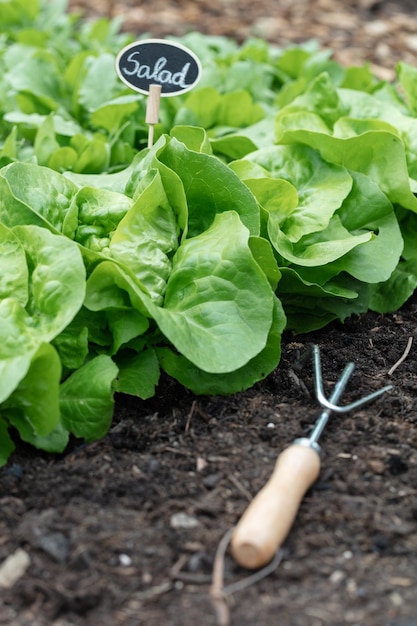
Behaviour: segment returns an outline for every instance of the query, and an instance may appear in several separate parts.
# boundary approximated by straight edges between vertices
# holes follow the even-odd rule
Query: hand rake
[[[318,402],[324,409],[318,418],[309,437],[298,438],[279,456],[270,479],[251,502],[234,530],[231,540],[231,551],[238,564],[251,569],[259,568],[270,562],[286,537],[296,516],[301,502],[308,488],[317,480],[321,467],[320,454],[321,450],[318,441],[332,412],[342,413],[353,410],[375,399],[393,386],[389,385],[356,401],[341,407],[338,402],[355,367],[353,363],[348,364],[337,382],[329,399],[326,398],[323,391],[319,346],[313,345],[313,354],[315,391]]]

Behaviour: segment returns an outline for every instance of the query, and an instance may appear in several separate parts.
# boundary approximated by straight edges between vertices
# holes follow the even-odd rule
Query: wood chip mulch
[[[389,80],[394,77],[396,64],[401,60],[413,64],[417,63],[417,8],[414,0],[260,0],[256,2],[246,0],[142,0],[72,0],[69,8],[79,10],[86,16],[104,15],[108,17],[117,17],[123,20],[123,29],[141,35],[146,34],[157,37],[172,35],[181,36],[190,31],[226,36],[242,41],[252,36],[261,37],[282,47],[316,38],[321,47],[333,49],[335,59],[345,65],[361,65],[368,61],[377,76]]]

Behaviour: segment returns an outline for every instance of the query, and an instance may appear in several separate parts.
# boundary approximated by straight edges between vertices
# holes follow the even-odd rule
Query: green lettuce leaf
[[[249,190],[241,183],[236,175],[226,166],[213,156],[188,150],[185,145],[172,138],[158,155],[158,159],[177,174],[181,180],[185,191],[188,208],[188,233],[191,237],[205,230],[211,225],[216,214],[225,211],[236,211],[244,225],[248,228],[253,235],[259,234],[259,210],[256,202]]]
[[[292,184],[297,191],[298,203],[290,210],[286,207],[284,216],[277,210],[271,212],[270,221],[278,226],[289,242],[297,242],[305,235],[310,234],[327,227],[333,214],[341,205],[343,201],[350,191],[352,184],[351,177],[344,167],[332,165],[321,158],[318,153],[303,146],[272,146],[252,153],[245,158],[251,162],[261,166],[274,178],[281,179]],[[287,186],[287,193],[292,193]],[[292,202],[295,194],[292,194]]]
[[[0,209],[0,220],[11,227],[17,224],[34,224],[48,227],[54,232],[60,232],[71,238],[74,236],[77,220],[77,209],[73,199],[77,190],[76,186],[60,174],[55,172],[48,168],[27,163],[13,163],[0,170],[0,188],[1,192]]]
[[[381,130],[372,130],[365,132],[360,135],[344,139],[309,130],[288,130],[281,133],[280,142],[286,144],[301,143],[317,150],[326,161],[366,175],[374,181],[393,203],[397,203],[417,213],[417,199],[411,191],[404,144],[399,137],[392,133]]]
[[[232,394],[245,390],[264,378],[277,367],[281,356],[281,343],[282,333],[286,325],[286,317],[280,302],[275,297],[274,304],[274,313],[272,323],[266,344],[262,351],[243,366],[231,372],[219,374],[207,372],[195,365],[185,357],[168,348],[157,348],[156,352],[162,368],[172,377],[178,380],[181,384],[190,389],[196,394],[204,395],[211,394]]]
[[[60,399],[61,419],[65,428],[76,436],[90,441],[104,436],[108,430],[112,420],[114,404],[114,391],[113,386],[119,369],[109,356],[99,355],[78,369],[62,383],[60,390]]]
[[[2,406],[2,413],[6,418],[19,432],[22,439],[36,445],[36,437],[48,435],[58,425],[60,416],[59,407],[59,385],[61,373],[61,364],[57,353],[51,344],[42,343],[32,358],[28,371],[17,387]]]
[[[162,303],[167,281],[170,275],[172,267],[172,258],[178,246],[178,241],[180,234],[176,215],[169,202],[158,170],[151,170],[147,177],[148,183],[125,216],[118,225],[111,239],[109,249],[111,256],[130,270],[147,290],[157,305]]]
[[[135,396],[145,400],[155,395],[155,388],[158,383],[160,374],[160,368],[158,359],[154,349],[146,349],[137,354],[133,353],[121,353],[117,359],[117,363],[119,371],[115,387],[116,391]]]
[[[0,401],[4,401],[27,374],[33,358],[42,343],[51,341],[68,325],[81,307],[85,292],[85,270],[79,250],[74,242],[36,226],[16,226],[12,234],[3,226],[0,231],[6,246],[15,245],[18,263],[16,267],[20,268],[18,276],[18,289],[15,296],[13,286],[9,284],[9,293],[4,289],[0,303],[1,333],[0,364],[2,375],[0,379]],[[25,269],[23,258],[27,264]]]
[[[167,286],[163,308],[152,307],[152,312],[161,330],[171,341],[181,353],[203,370],[209,372],[228,372],[242,366],[265,347],[272,320],[272,292],[264,274],[252,257],[248,244],[248,232],[234,211],[217,214],[212,226],[202,234],[186,240],[178,250],[173,261],[173,268]]]

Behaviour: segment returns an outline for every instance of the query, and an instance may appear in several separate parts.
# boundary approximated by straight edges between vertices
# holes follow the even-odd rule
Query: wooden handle
[[[303,497],[307,490],[316,480],[320,471],[320,458],[318,453],[311,447],[293,444],[279,456],[270,479],[252,501],[241,518],[233,534],[231,541],[231,551],[237,562],[244,567],[252,569],[259,568],[267,564],[274,556],[276,552],[285,539],[292,525]]]

